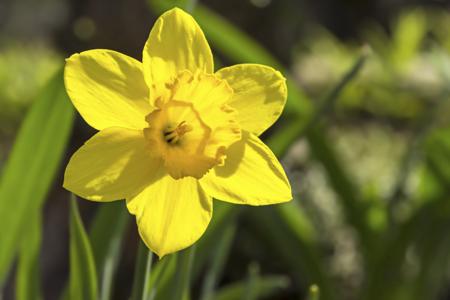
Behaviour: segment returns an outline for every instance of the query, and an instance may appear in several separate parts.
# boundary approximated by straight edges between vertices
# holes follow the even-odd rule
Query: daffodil
[[[200,27],[190,15],[180,9],[175,8],[163,14],[156,22],[144,47],[142,63],[121,53],[109,50],[91,50],[72,55],[66,62],[64,78],[66,89],[74,106],[88,124],[99,131],[80,148],[71,158],[65,172],[64,187],[83,198],[102,202],[125,199],[129,212],[136,216],[138,231],[148,247],[160,256],[188,247],[200,238],[211,220],[213,209],[213,198],[237,204],[262,205],[286,202],[292,198],[289,182],[282,167],[273,153],[258,137],[277,120],[285,105],[287,90],[284,77],[271,67],[254,64],[240,64],[214,72],[212,52]]]

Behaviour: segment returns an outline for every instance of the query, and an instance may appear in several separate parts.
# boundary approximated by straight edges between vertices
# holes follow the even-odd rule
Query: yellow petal
[[[263,205],[279,203],[288,201],[292,199],[291,188],[288,180],[282,167],[273,153],[256,135],[244,131],[242,140],[232,145],[227,151],[227,157],[223,166],[217,166],[200,180],[200,184],[207,194],[215,198],[225,201],[238,204],[259,205]]]
[[[197,180],[191,177],[175,180],[167,174],[159,180],[148,187],[141,193],[134,197],[127,200],[127,206],[130,212],[136,216],[139,232],[142,238],[148,247],[160,257],[188,247],[198,240],[202,235],[206,229],[212,216],[212,199],[206,195],[199,185]]]
[[[189,70],[193,72],[199,70],[208,73],[213,73],[213,59],[211,51],[207,41],[201,29],[194,19],[188,14],[179,8],[175,8],[166,12],[159,17],[152,29],[143,51],[143,61],[145,78],[149,86],[161,86],[175,78],[178,73],[183,70]]]
[[[239,112],[237,119],[243,129],[258,135],[262,133],[274,123],[281,114],[287,99],[287,89],[285,79],[281,73],[267,66],[254,64],[240,64],[219,70],[216,74],[219,78],[226,80],[233,89],[234,93],[233,97],[228,104]]]
[[[189,71],[182,71],[170,87],[172,96],[168,99],[161,98],[156,104],[158,108],[148,115],[146,119],[150,126],[144,130],[146,138],[158,149],[164,159],[167,172],[174,178],[178,179],[187,176],[192,176],[200,179],[209,169],[223,161],[224,151],[227,147],[241,138],[239,125],[234,121],[235,111],[225,103],[232,97],[232,91],[225,81],[217,79],[213,74],[193,73]]]
[[[146,126],[145,117],[151,110],[149,103],[149,90],[143,77],[142,64],[135,59],[111,50],[92,50],[72,55],[66,62],[64,76],[66,89],[74,105],[85,120],[89,125],[99,130],[113,126],[135,129],[140,129]]]
[[[208,156],[220,159],[222,150],[237,141],[241,140],[241,134],[239,124],[235,121],[238,117],[236,111],[229,106],[227,104],[233,96],[233,91],[225,80],[220,80],[215,76],[211,74],[203,74],[198,72],[195,74],[188,72],[182,72],[174,85],[173,99],[184,100],[193,103],[193,104],[201,119],[211,131],[209,139],[204,152]]]
[[[128,198],[135,195],[141,191],[148,185],[157,179],[157,174],[162,162],[158,159],[153,158],[150,148],[143,136],[143,131],[113,127],[102,130],[85,143],[71,158],[65,172],[64,179],[64,187],[70,191],[84,198],[96,201],[109,201]]]

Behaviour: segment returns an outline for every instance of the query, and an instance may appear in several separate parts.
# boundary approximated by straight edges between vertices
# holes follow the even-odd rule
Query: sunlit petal
[[[280,203],[288,201],[292,199],[291,189],[288,180],[282,167],[273,153],[257,136],[249,133],[244,133],[241,141],[234,144],[227,151],[227,158],[224,165],[216,167],[200,180],[200,183],[207,193],[215,198],[225,201],[238,204],[261,205]]]
[[[209,73],[213,73],[213,60],[211,51],[207,41],[201,29],[192,16],[180,9],[176,8],[165,13],[159,17],[152,29],[143,51],[143,59],[145,78],[149,86],[153,86],[157,89],[175,77],[181,70],[202,71]]]
[[[157,179],[157,174],[161,164],[161,160],[153,158],[149,146],[143,136],[142,131],[120,128],[109,128],[101,131],[85,143],[71,158],[65,172],[64,181],[64,187],[74,193],[84,198],[96,201],[109,201],[122,199],[133,196]]]
[[[139,232],[142,238],[149,248],[161,257],[165,255],[188,247],[198,240],[206,229],[212,216],[212,199],[204,193],[197,180],[191,177],[176,180],[166,174],[159,180],[148,187],[138,195],[127,200],[127,206],[130,212],[136,216]]]
[[[228,104],[238,111],[237,120],[242,128],[257,135],[261,134],[275,122],[281,114],[287,99],[287,89],[285,79],[281,73],[270,67],[254,64],[241,64],[221,69],[215,75],[225,80],[232,87],[234,94],[231,100]]]
[[[109,50],[92,50],[72,55],[66,62],[64,77],[66,90],[75,107],[88,124],[99,130],[115,126],[136,129],[145,128],[145,115],[152,111],[149,102],[149,90],[144,80],[141,63],[128,56]]]

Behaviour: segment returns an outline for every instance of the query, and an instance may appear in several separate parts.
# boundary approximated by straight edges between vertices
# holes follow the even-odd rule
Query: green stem
[[[438,114],[441,108],[440,103],[444,103],[444,101],[439,101],[431,104],[419,120],[415,131],[408,144],[399,167],[398,175],[396,176],[397,180],[395,184],[391,195],[388,202],[388,211],[390,224],[393,225],[395,221],[395,211],[399,204],[404,200],[406,187],[409,176],[413,168],[415,162],[420,154],[421,150],[420,146],[433,126],[436,115]],[[450,94],[450,90],[445,90],[439,98],[443,100],[448,98]]]
[[[142,241],[139,241],[137,258],[136,261],[134,275],[134,280],[130,300],[137,300],[141,299],[141,297],[144,285],[144,279],[146,275],[146,262],[145,264],[146,256],[147,252],[148,254],[148,249]]]
[[[192,266],[195,249],[195,245],[189,248],[178,253],[178,258],[177,262],[174,288],[172,295],[172,300],[180,300],[185,299],[189,292],[190,278],[190,274]]]
[[[212,300],[214,297],[214,290],[216,287],[218,279],[219,280],[227,259],[236,230],[236,223],[229,223],[226,228],[224,232],[218,242],[214,252],[215,252],[213,256],[211,256],[211,266],[206,275],[201,294],[202,295],[200,299],[205,300]]]
[[[258,285],[260,274],[260,269],[258,264],[256,263],[251,263],[249,266],[248,273],[248,277],[246,285],[245,291],[242,296],[242,300],[256,300],[258,297]]]
[[[153,256],[151,251],[148,251],[146,267],[142,296],[142,300],[148,300],[150,297],[150,279],[151,271]]]
[[[104,258],[96,260],[98,263],[98,268],[102,270],[100,300],[106,300],[111,299],[111,295],[114,283],[114,278],[119,262],[122,251],[122,242],[125,229],[128,223],[128,215],[126,212],[122,212],[117,217],[117,221],[111,229],[112,233],[109,240],[105,240],[106,250],[103,256],[105,257],[103,261],[100,260]],[[96,240],[97,244],[93,245],[94,258],[102,254],[100,250],[99,240]],[[110,209],[105,207],[99,212],[106,212],[105,208],[109,211],[115,212],[116,208]],[[96,219],[99,223],[102,218]],[[94,235],[91,230],[92,237]],[[119,207],[122,211],[122,207]]]
[[[300,115],[294,120],[290,120],[290,123],[285,126],[275,134],[274,134],[268,138],[267,143],[275,154],[280,157],[284,155],[294,141],[314,127],[324,116],[330,112],[339,96],[347,85],[356,77],[364,65],[370,51],[365,47],[361,50],[361,54],[348,71],[343,75],[341,79],[323,99],[306,121],[296,120],[300,119]]]
[[[341,79],[327,95],[326,95],[324,100],[320,102],[319,106],[316,108],[315,112],[306,124],[304,128],[305,132],[315,125],[323,116],[328,114],[333,108],[336,101],[344,89],[358,74],[364,65],[367,58],[370,52],[370,48],[368,46],[364,46],[361,51],[361,54],[349,70],[345,73]]]

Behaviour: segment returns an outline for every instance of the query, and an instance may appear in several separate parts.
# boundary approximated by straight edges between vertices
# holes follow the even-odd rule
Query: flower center
[[[163,132],[164,138],[166,142],[173,145],[177,143],[180,139],[183,136],[188,132],[192,130],[193,128],[186,123],[186,121],[181,121],[175,128],[171,126],[170,126]]]
[[[226,82],[217,78],[213,75],[199,72],[181,71],[173,81],[164,85],[167,90],[155,99],[155,109],[145,117],[149,127],[143,129],[143,133],[153,154],[162,158],[165,169],[169,175],[175,179],[179,179],[188,176],[199,179],[203,176],[212,168],[223,163],[226,156],[226,149],[235,142],[241,139],[241,130],[235,120],[235,111],[227,103],[233,95],[233,91]]]

